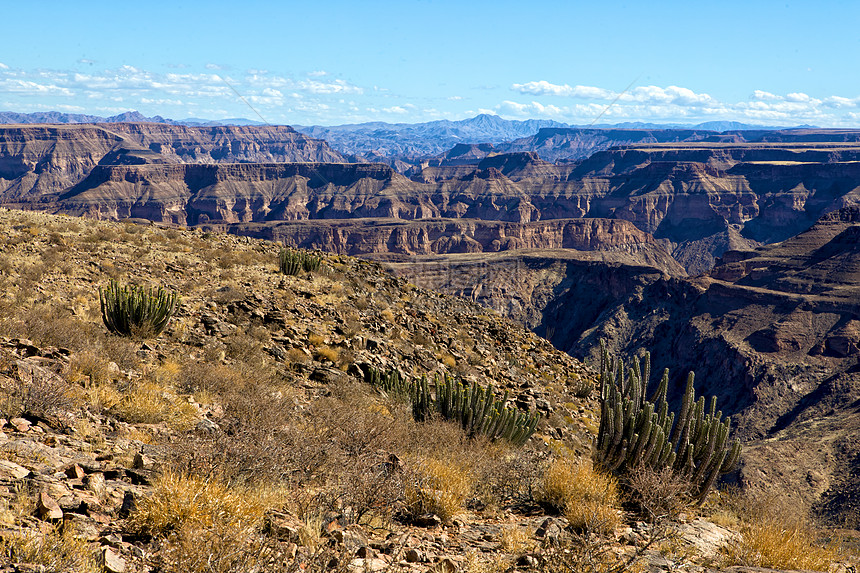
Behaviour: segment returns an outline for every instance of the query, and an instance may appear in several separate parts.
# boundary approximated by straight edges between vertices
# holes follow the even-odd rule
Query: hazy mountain
[[[375,122],[334,126],[292,126],[298,131],[316,138],[325,139],[336,149],[342,153],[359,156],[376,155],[410,158],[427,157],[437,155],[461,143],[499,143],[533,135],[543,127],[567,127],[566,124],[550,120],[507,120],[495,115],[481,114],[473,118],[458,121],[442,120],[416,124]]]
[[[159,123],[173,125],[184,125],[206,127],[224,125],[265,125],[264,123],[243,118],[234,118],[219,120],[212,120],[197,118],[189,118],[182,120],[175,120],[157,116],[147,117],[137,111],[130,111],[108,117],[84,114],[75,114],[53,111],[45,112],[23,113],[8,111],[0,112],[0,124],[68,124],[91,123]]]

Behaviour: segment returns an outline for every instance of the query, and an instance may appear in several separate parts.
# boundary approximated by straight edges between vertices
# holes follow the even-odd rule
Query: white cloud
[[[316,71],[312,71],[307,74],[310,77],[321,77],[329,75],[326,71],[322,70],[314,70]]]
[[[559,85],[548,82],[544,80],[533,81],[522,84],[513,84],[511,89],[523,94],[538,95],[549,95],[570,97],[588,99],[612,99],[616,94],[612,91],[590,86],[584,86],[578,85],[573,87],[567,84]]]
[[[391,114],[396,114],[400,115],[410,113],[405,107],[399,106],[390,106],[392,107],[383,108],[381,112]]]
[[[223,66],[218,64],[210,63],[205,64],[205,68],[212,70],[223,70],[226,68]]]
[[[337,79],[330,82],[323,82],[315,80],[305,80],[301,81],[296,84],[299,88],[315,94],[327,94],[342,93],[363,94],[362,88],[348,83],[343,80]]]
[[[8,70],[9,68],[10,67],[1,62],[0,63],[0,70]]]

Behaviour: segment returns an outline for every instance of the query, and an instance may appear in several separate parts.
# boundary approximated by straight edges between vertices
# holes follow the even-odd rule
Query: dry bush
[[[125,422],[150,424],[165,422],[177,429],[188,429],[197,419],[197,412],[186,400],[172,392],[170,388],[151,380],[146,380],[131,384],[125,391],[121,390],[122,398],[110,407],[110,411]]]
[[[724,566],[736,565],[791,570],[802,569],[826,572],[841,556],[836,548],[825,545],[819,541],[805,511],[792,501],[772,495],[756,497],[749,494],[744,495],[736,492],[726,492],[721,497],[722,522],[733,516],[739,524],[740,539],[727,545],[723,550],[722,561]]]
[[[96,555],[85,540],[77,538],[69,527],[62,534],[52,528],[44,533],[30,530],[13,534],[0,540],[0,554],[7,556],[11,563],[27,563],[43,567],[43,570],[60,573],[99,573],[103,570]]]
[[[265,512],[269,508],[281,508],[285,492],[266,488],[231,485],[219,479],[185,475],[168,471],[155,480],[153,494],[142,499],[130,520],[131,529],[154,536],[158,540],[161,570],[180,572],[235,572],[261,569],[266,571],[283,570],[286,564],[271,541],[262,536]]]
[[[616,479],[611,476],[595,470],[589,462],[572,460],[567,458],[559,458],[551,463],[544,476],[543,488],[540,494],[541,500],[560,510],[576,530],[609,534],[620,524],[620,503]]]
[[[465,509],[465,502],[472,493],[475,480],[468,466],[453,460],[443,460],[431,458],[417,458],[408,460],[410,474],[406,492],[406,506],[413,515],[436,514],[444,521],[450,520],[456,513]]]
[[[156,479],[151,495],[141,498],[131,519],[131,526],[133,530],[153,535],[163,535],[183,528],[206,529],[219,525],[239,529],[253,529],[262,527],[264,513],[271,500],[262,492],[231,485],[214,478],[209,479],[167,471]]]
[[[531,532],[516,526],[510,526],[502,529],[500,536],[500,543],[502,551],[512,554],[520,555],[532,552],[536,549],[536,543]]]
[[[255,337],[245,333],[238,331],[223,339],[226,349],[226,356],[234,360],[239,360],[248,364],[262,365],[264,361],[264,345],[262,341]]]
[[[85,351],[80,353],[76,353],[71,357],[68,377],[69,381],[79,383],[86,387],[93,385],[98,386],[107,383],[113,378],[111,370],[109,365],[109,361],[102,356],[90,351]]]
[[[30,368],[19,365],[16,378],[6,378],[0,385],[0,415],[9,418],[27,414],[43,418],[51,418],[68,414],[75,411],[84,403],[85,393],[78,387],[67,383],[61,378],[51,372],[38,368]]]
[[[325,345],[326,341],[325,337],[321,335],[316,333],[311,333],[307,339],[309,344],[316,346],[320,346]]]
[[[316,350],[315,355],[318,360],[327,360],[333,363],[337,363],[340,357],[340,353],[339,349],[328,346],[322,346]]]
[[[690,494],[691,490],[691,483],[684,478],[675,474],[671,467],[656,469],[646,466],[639,466],[624,476],[624,488],[626,500],[635,506],[641,518],[652,524],[661,524],[678,517],[681,512],[693,502]]]

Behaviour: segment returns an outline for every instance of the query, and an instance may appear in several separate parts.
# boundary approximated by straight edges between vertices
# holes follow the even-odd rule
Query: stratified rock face
[[[238,224],[229,227],[230,232],[282,242],[292,246],[352,255],[372,255],[376,259],[398,262],[412,261],[419,256],[464,253],[494,253],[507,251],[567,249],[577,251],[598,251],[629,256],[629,260],[652,266],[670,275],[685,275],[684,271],[659,242],[626,221],[599,219],[550,220],[527,223],[499,222],[468,219],[442,219],[403,221],[388,219],[350,219],[299,221],[270,224]]]
[[[307,137],[286,126],[243,126],[193,127],[158,124],[117,123],[93,125],[52,125],[0,126],[0,202],[25,204],[58,194],[81,182],[96,165],[138,165],[154,163],[194,163],[323,161],[328,162],[344,162],[344,158],[329,148],[325,142]]]
[[[860,202],[860,144],[851,141],[851,132],[817,132],[823,141],[758,142],[716,141],[704,131],[670,131],[681,143],[645,143],[599,152],[578,164],[556,165],[540,159],[534,151],[498,154],[489,146],[463,146],[451,152],[452,160],[472,158],[473,164],[429,166],[410,179],[381,164],[309,163],[316,158],[331,161],[341,159],[323,144],[283,127],[198,127],[119,123],[96,126],[0,127],[0,201],[8,204],[102,217],[143,217],[183,224],[391,217],[396,219],[465,218],[518,223],[586,217],[625,220],[662,241],[690,275],[706,272],[726,250],[744,250],[787,239],[807,228],[824,214]],[[641,130],[593,130],[646,141],[670,137],[670,133]],[[305,167],[287,166],[287,161],[308,161]],[[815,136],[806,132],[792,135],[798,140]]]

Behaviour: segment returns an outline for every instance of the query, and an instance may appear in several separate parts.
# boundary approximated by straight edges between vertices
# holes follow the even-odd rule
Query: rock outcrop
[[[391,219],[351,219],[325,220],[238,224],[221,227],[232,233],[277,241],[294,246],[357,256],[370,256],[375,259],[393,262],[408,262],[418,256],[463,253],[493,253],[505,251],[566,249],[576,251],[597,251],[628,256],[629,260],[652,266],[670,275],[685,275],[684,270],[657,240],[625,221],[608,219],[560,219],[522,223],[461,219],[423,219],[407,221]]]
[[[46,196],[53,196],[79,183],[98,165],[134,165],[158,163],[285,162],[310,161],[341,162],[345,159],[324,142],[307,137],[286,126],[235,126],[195,127],[148,123],[116,123],[92,125],[0,125],[0,201],[7,204],[37,202]]]

